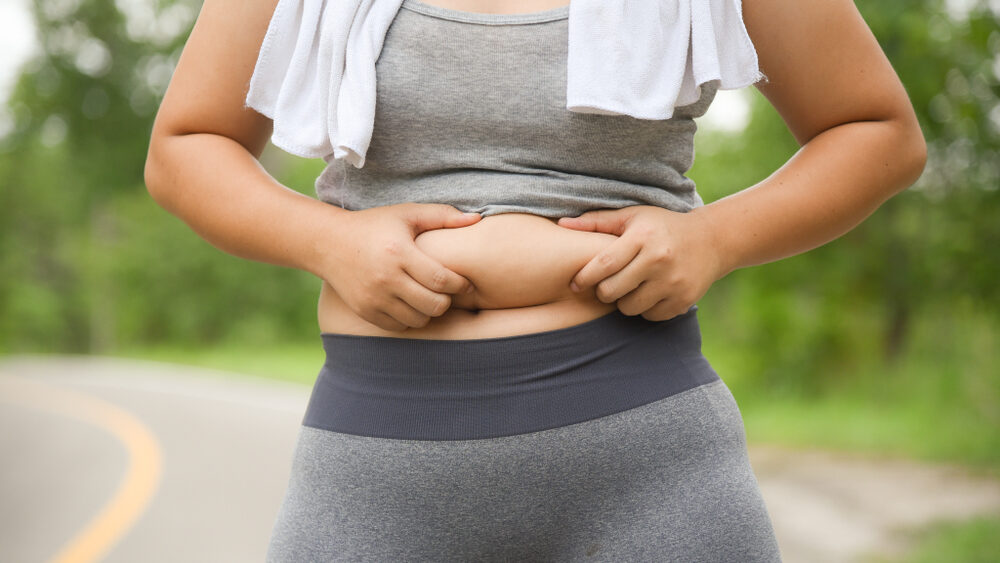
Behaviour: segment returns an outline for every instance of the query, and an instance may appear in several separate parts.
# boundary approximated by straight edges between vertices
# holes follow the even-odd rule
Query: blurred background
[[[928,142],[929,162],[922,178],[845,236],[803,255],[735,272],[717,283],[699,304],[706,354],[738,398],[751,444],[845,453],[953,467],[988,480],[1000,476],[1000,89],[1000,2],[969,0],[857,0],[858,7],[907,88]],[[323,360],[315,316],[319,280],[304,272],[238,259],[214,248],[153,202],[143,184],[143,168],[153,117],[201,2],[195,0],[0,0],[0,359],[39,355],[120,357],[190,365],[291,382],[307,392]],[[775,111],[754,88],[722,92],[699,125],[692,176],[707,203],[763,180],[799,149]],[[933,522],[911,533],[892,561],[994,561],[1000,547],[1000,516],[995,512]],[[310,195],[324,162],[297,158],[269,146],[261,161],[282,184]]]

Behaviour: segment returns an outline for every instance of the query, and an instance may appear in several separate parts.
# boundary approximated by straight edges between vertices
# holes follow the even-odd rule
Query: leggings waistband
[[[720,379],[701,353],[701,335],[694,305],[685,313],[665,321],[649,321],[640,316],[628,316],[617,311],[578,325],[550,331],[495,338],[460,340],[434,340],[324,333],[320,334],[327,358],[318,375],[303,420],[303,425],[342,433],[383,438],[423,440],[454,440],[495,438],[558,427],[620,412]]]

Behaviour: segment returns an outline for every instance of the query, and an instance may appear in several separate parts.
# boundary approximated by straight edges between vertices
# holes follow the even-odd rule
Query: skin
[[[771,262],[810,250],[843,235],[873,213],[881,204],[916,181],[926,164],[926,145],[907,94],[873,35],[850,0],[799,2],[784,0],[751,0],[743,3],[744,22],[758,54],[760,67],[770,80],[755,85],[776,109],[802,147],[785,165],[761,182],[683,215],[646,207],[591,213],[558,221],[565,228],[619,234],[618,241],[601,252],[574,277],[575,287],[594,288],[601,302],[615,302],[623,314],[641,314],[652,321],[674,317],[703,295],[712,283],[736,269]]]
[[[505,213],[484,218],[473,225],[462,228],[424,231],[414,239],[417,248],[473,283],[475,288],[471,293],[454,295],[449,310],[423,327],[407,329],[405,338],[447,339],[486,338],[555,329],[581,323],[612,312],[616,306],[599,302],[593,290],[572,292],[568,281],[596,254],[618,238],[614,235],[575,231],[559,227],[554,220],[522,213]],[[335,292],[324,286],[319,303],[320,328],[324,332],[386,336],[400,335],[373,326],[356,317]]]
[[[789,0],[746,0],[742,13],[767,81],[755,85],[780,114],[802,147],[783,167],[761,182],[684,214],[646,205],[599,211],[557,221],[523,213],[471,218],[444,204],[404,204],[349,212],[281,186],[257,162],[271,132],[271,120],[241,105],[276,0],[206,0],[154,122],[146,168],[146,183],[152,198],[215,246],[236,256],[310,271],[323,281],[317,314],[323,332],[438,339],[483,338],[550,330],[581,323],[613,311],[664,321],[688,310],[716,281],[736,269],[782,259],[825,244],[855,227],[890,197],[916,182],[926,162],[926,145],[904,88],[851,0],[796,2]],[[518,1],[426,1],[447,8],[488,13],[515,13],[548,10],[565,2]]]

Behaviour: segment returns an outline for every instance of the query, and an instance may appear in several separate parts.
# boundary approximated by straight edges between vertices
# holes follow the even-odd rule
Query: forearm
[[[241,144],[225,136],[212,134],[189,134],[154,137],[146,166],[146,184],[151,196],[166,210],[180,218],[205,240],[223,251],[244,258],[308,271],[319,277],[330,246],[336,242],[331,228],[348,212],[292,190],[275,181]]]
[[[916,181],[923,169],[925,158],[925,146],[920,132],[893,121],[864,121],[843,124],[826,130],[809,141],[782,167],[758,184],[691,211],[708,221],[723,262],[723,276],[739,268],[767,263],[808,251],[837,238],[854,228],[891,197]]]

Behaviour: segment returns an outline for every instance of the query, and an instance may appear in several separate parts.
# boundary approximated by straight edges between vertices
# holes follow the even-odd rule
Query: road
[[[0,561],[133,562],[261,561],[289,474],[292,452],[310,389],[303,385],[186,366],[91,356],[19,356],[0,359],[0,531]],[[1000,482],[972,475],[956,467],[754,445],[750,455],[776,529],[786,563],[852,562],[871,552],[894,553],[906,548],[904,533],[940,519],[957,519],[1000,510]]]

